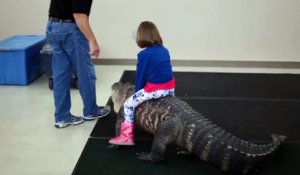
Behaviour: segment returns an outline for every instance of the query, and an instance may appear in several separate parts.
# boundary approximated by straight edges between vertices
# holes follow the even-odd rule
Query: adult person
[[[53,90],[55,106],[55,127],[62,128],[72,125],[76,125],[88,121],[106,116],[110,111],[110,106],[98,106],[96,102],[96,95],[95,84],[96,78],[94,65],[93,65],[91,56],[98,58],[100,51],[100,47],[92,30],[89,21],[89,16],[92,4],[92,0],[51,0],[49,11],[49,20],[47,26],[46,33],[47,39],[53,48],[52,53],[52,64],[54,85]],[[70,86],[71,77],[75,71],[77,75],[79,90],[83,103],[83,117],[74,116],[70,112],[71,107]]]

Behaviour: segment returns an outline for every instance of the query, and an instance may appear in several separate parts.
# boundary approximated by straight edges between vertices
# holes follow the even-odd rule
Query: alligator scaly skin
[[[138,106],[135,110],[135,120],[137,125],[146,131],[154,135],[151,152],[146,154],[140,154],[138,158],[155,163],[159,162],[165,159],[165,151],[167,146],[173,143],[191,153],[196,155],[205,161],[210,162],[220,167],[224,171],[236,172],[245,174],[249,172],[254,172],[260,170],[270,163],[276,151],[280,146],[286,137],[282,135],[272,134],[272,143],[266,144],[257,144],[251,143],[236,137],[218,126],[198,112],[193,109],[185,102],[175,97],[166,97],[160,99],[147,101]],[[122,106],[126,98],[134,93],[134,87],[130,84],[115,83],[112,87],[112,99],[114,103],[114,110],[119,113],[119,117],[116,128],[118,132],[123,110]]]

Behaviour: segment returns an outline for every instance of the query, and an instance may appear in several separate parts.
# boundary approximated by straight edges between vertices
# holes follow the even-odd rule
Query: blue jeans
[[[48,22],[46,32],[48,42],[52,45],[52,57],[53,85],[53,90],[55,105],[55,122],[65,121],[71,116],[70,111],[71,106],[70,87],[70,82],[74,72],[76,72],[78,79],[79,92],[82,98],[84,107],[83,110],[83,114],[84,116],[97,114],[99,110],[96,101],[96,97],[95,82],[96,80],[95,69],[89,54],[89,44],[87,40],[83,34],[79,29],[75,23]]]

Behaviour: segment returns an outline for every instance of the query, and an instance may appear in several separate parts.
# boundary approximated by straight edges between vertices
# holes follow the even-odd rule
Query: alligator
[[[150,153],[144,153],[138,154],[138,159],[155,163],[162,162],[165,158],[165,152],[168,145],[174,144],[188,153],[194,154],[204,161],[212,163],[224,171],[244,174],[261,171],[265,167],[270,164],[276,153],[287,136],[276,134],[272,134],[272,142],[268,143],[253,143],[239,138],[221,128],[200,113],[196,111],[188,104],[184,101],[174,96],[168,96],[166,97],[147,101],[139,105],[135,110],[135,124],[144,130],[154,135]],[[126,99],[134,93],[134,85],[127,83],[122,83],[118,82],[111,85],[112,93],[111,97],[114,104],[114,111],[119,115],[116,124],[116,135],[119,135],[120,124],[123,120],[123,104]]]

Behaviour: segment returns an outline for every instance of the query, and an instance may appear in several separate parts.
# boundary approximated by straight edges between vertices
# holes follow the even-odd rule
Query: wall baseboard
[[[242,68],[270,68],[295,69],[299,69],[300,67],[300,62],[285,62],[263,61],[226,61],[220,60],[216,61],[208,60],[172,60],[172,65],[174,66],[187,67],[221,67],[227,68],[225,67]],[[93,61],[95,65],[136,65],[136,59],[108,59],[102,58],[100,59],[94,59]]]

